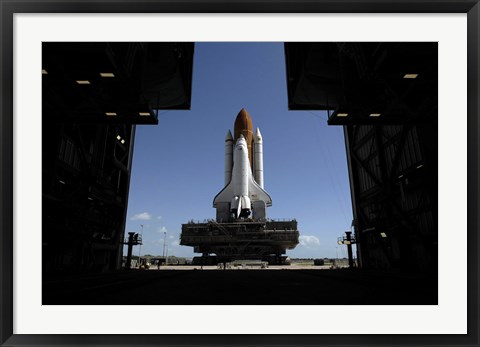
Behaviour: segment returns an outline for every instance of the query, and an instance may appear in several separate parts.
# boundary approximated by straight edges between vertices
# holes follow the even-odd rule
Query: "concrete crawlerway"
[[[108,305],[216,305],[303,305],[434,305],[438,303],[437,277],[431,274],[406,272],[351,270],[347,269],[331,270],[310,266],[309,268],[292,266],[270,266],[266,269],[235,269],[221,270],[214,266],[187,266],[167,267],[180,270],[154,269],[145,271],[133,270],[99,274],[89,274],[47,279],[43,280],[43,305],[89,304]]]

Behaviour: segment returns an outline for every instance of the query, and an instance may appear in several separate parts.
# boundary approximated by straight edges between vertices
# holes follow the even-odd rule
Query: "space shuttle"
[[[234,128],[234,137],[228,130],[225,141],[225,171],[224,182],[225,186],[215,197],[213,203],[213,207],[217,209],[217,222],[225,222],[237,220],[244,218],[250,218],[256,221],[262,221],[266,219],[266,207],[271,206],[272,202],[270,195],[264,190],[263,171],[263,140],[259,129],[257,128],[254,135],[252,130],[253,126],[250,116],[247,111],[243,108],[239,113],[235,121]]]

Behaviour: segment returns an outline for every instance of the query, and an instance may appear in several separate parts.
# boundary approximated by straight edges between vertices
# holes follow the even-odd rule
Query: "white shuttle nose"
[[[242,136],[244,135],[240,135],[239,139],[238,139],[236,144],[235,147],[236,150],[240,150],[245,151],[247,150],[247,145],[244,137]]]

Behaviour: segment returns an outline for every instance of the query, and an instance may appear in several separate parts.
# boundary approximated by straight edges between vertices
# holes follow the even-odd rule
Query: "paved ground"
[[[147,271],[153,271],[176,270],[216,270],[220,269],[216,266],[210,266],[190,265],[184,265],[180,266],[170,265],[167,266],[163,265],[159,268],[155,264]],[[309,265],[293,264],[291,265],[270,265],[264,270],[310,270],[314,269],[319,270],[324,270],[332,268],[330,265],[317,266]],[[251,267],[247,265],[246,268],[250,270],[253,269],[261,269],[258,265],[251,266]],[[229,269],[230,270],[240,270],[242,269],[239,265],[238,267]]]
[[[212,305],[260,304],[265,305],[342,305],[356,305],[437,304],[437,278],[431,275],[394,272],[365,271],[344,269],[332,270],[309,266],[271,267],[267,269],[219,270],[214,266],[192,266],[188,267],[162,267],[159,271],[155,267],[148,271],[134,270],[95,274],[72,275],[60,278],[51,278],[43,281],[43,305],[68,304],[160,305],[193,305],[197,304]]]

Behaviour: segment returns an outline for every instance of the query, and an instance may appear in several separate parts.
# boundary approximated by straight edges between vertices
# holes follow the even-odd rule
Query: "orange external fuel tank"
[[[251,168],[253,169],[252,151],[253,135],[253,127],[251,118],[248,112],[245,108],[242,108],[238,114],[235,121],[234,126],[234,144],[237,140],[242,133],[247,143],[248,151],[248,155],[250,163]]]

